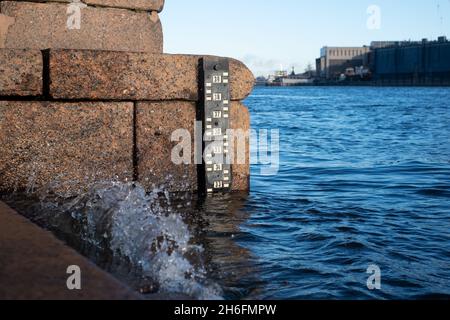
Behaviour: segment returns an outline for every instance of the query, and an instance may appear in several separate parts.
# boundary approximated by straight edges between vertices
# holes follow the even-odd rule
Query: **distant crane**
[[[441,1],[437,0],[436,2],[437,12],[438,18],[440,22],[440,35],[442,35],[444,28],[444,16],[442,12],[442,8]],[[447,0],[447,1],[450,6],[450,0]]]

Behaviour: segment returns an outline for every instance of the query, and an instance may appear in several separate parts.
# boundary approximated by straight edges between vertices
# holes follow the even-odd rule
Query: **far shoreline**
[[[358,83],[353,82],[349,83],[335,83],[311,83],[307,84],[287,85],[279,85],[265,84],[267,85],[256,84],[254,88],[265,87],[285,88],[302,87],[364,87],[385,88],[450,88],[450,84],[395,84],[389,83],[391,84],[367,83],[368,82]]]

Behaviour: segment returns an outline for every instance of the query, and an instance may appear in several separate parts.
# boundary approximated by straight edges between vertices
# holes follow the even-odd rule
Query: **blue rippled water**
[[[450,90],[443,88],[352,88],[344,87],[272,88],[260,87],[245,101],[251,111],[253,129],[279,128],[280,132],[280,166],[278,176],[260,176],[260,165],[252,166],[252,192],[240,210],[246,214],[235,240],[238,245],[246,250],[247,259],[252,261],[252,270],[240,276],[241,286],[248,278],[246,298],[280,299],[366,299],[371,298],[404,299],[450,297]],[[367,288],[367,267],[374,264],[380,267],[382,289],[372,291]],[[230,265],[230,269],[237,272],[238,267]]]

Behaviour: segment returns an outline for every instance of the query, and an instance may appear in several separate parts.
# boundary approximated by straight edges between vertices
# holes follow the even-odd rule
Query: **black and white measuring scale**
[[[203,58],[201,64],[201,73],[202,85],[201,92],[203,107],[202,113],[204,133],[204,143],[203,147],[204,155],[204,191],[208,195],[216,193],[225,193],[231,191],[232,179],[232,170],[230,156],[230,138],[229,134],[230,124],[230,107],[231,109],[229,60],[225,58]]]

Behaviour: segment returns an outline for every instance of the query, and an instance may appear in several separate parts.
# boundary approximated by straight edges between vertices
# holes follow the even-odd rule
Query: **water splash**
[[[93,184],[88,191],[80,195],[69,199],[61,194],[56,194],[49,188],[39,194],[41,210],[40,215],[53,215],[48,220],[57,221],[68,216],[82,225],[79,235],[83,241],[98,248],[109,248],[115,256],[119,256],[128,260],[130,264],[140,269],[142,276],[150,278],[158,284],[160,293],[174,294],[183,294],[196,299],[221,299],[223,293],[219,286],[208,281],[206,269],[202,260],[203,247],[193,243],[191,233],[181,214],[172,208],[171,198],[169,192],[163,188],[158,188],[147,194],[142,186],[136,183],[107,182]]]

